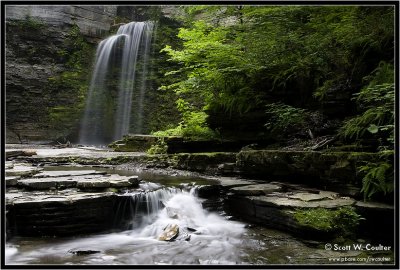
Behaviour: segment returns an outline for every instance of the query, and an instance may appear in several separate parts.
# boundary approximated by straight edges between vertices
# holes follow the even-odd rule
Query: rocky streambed
[[[74,148],[60,149],[40,148],[30,149],[8,149],[6,165],[6,199],[7,235],[11,252],[16,245],[23,246],[28,253],[14,257],[14,262],[45,263],[42,259],[24,261],[25,256],[35,248],[43,249],[52,243],[62,249],[83,251],[67,254],[68,259],[59,258],[59,254],[50,254],[52,263],[97,263],[104,260],[108,263],[223,263],[334,263],[326,258],[337,256],[339,251],[324,250],[325,243],[336,243],[343,245],[348,242],[393,245],[390,233],[394,225],[394,209],[389,205],[378,203],[367,203],[334,191],[324,190],[297,183],[281,181],[242,178],[232,173],[238,168],[226,169],[233,154],[228,153],[216,155],[204,154],[182,155],[171,164],[172,157],[164,158],[163,166],[155,166],[154,160],[163,157],[150,157],[140,153],[121,153],[102,149]],[[218,218],[208,221],[221,229],[231,226],[238,229],[224,231],[227,238],[213,248],[222,250],[224,245],[229,246],[234,254],[243,254],[235,259],[221,256],[212,260],[211,251],[190,262],[183,258],[175,260],[160,256],[159,260],[131,260],[122,255],[118,257],[110,247],[102,245],[99,251],[91,246],[83,247],[72,240],[43,241],[37,236],[78,237],[93,243],[98,241],[123,238],[131,245],[139,245],[146,256],[151,253],[149,247],[163,250],[168,247],[160,243],[160,236],[168,226],[187,235],[182,241],[196,243],[190,235],[200,235],[218,239],[221,233],[207,227],[212,225],[200,225],[193,221],[204,219],[210,215],[205,209],[212,210]],[[197,209],[191,219],[194,223],[187,226],[178,215],[168,215],[166,206],[175,195],[192,190],[190,199],[178,196],[178,203],[172,209],[185,208],[185,204],[197,206],[183,215],[187,221],[187,215]],[[202,160],[197,168],[215,168],[219,175],[207,175],[177,170],[177,164],[186,165],[187,170],[193,160]],[[365,252],[354,252],[341,254],[355,258],[365,255]],[[129,254],[129,248],[119,247],[120,253]],[[285,242],[293,242],[293,247],[282,248]],[[37,239],[27,244],[25,237],[33,237]],[[75,254],[85,254],[84,259],[75,259]],[[86,236],[92,233],[106,233],[101,236]],[[229,218],[248,223],[231,223]],[[142,237],[147,238],[140,244],[134,241]],[[178,253],[182,244],[173,245]],[[184,230],[194,227],[196,234]],[[297,248],[306,252],[293,254]],[[277,243],[276,247],[280,252],[275,252],[272,243]],[[393,252],[389,251],[384,254],[392,258]],[[370,252],[369,255],[378,256],[382,253]],[[130,231],[122,237],[119,231]],[[207,228],[206,233],[199,230],[202,226]],[[150,213],[156,214],[149,221],[148,217]],[[100,252],[84,252],[93,249]],[[202,244],[212,245],[213,241]]]

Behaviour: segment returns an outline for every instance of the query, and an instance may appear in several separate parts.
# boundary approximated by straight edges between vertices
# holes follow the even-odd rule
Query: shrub
[[[291,133],[298,131],[304,128],[306,124],[307,117],[309,117],[309,112],[305,110],[300,108],[296,108],[282,103],[273,103],[266,105],[266,114],[268,118],[268,122],[264,125],[270,133],[274,135],[279,135]]]

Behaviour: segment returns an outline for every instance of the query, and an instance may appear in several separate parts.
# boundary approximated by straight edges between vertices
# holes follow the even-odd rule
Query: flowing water
[[[6,264],[15,265],[37,264],[42,265],[158,265],[170,264],[181,265],[214,264],[259,264],[263,265],[280,264],[322,264],[331,263],[328,259],[340,256],[359,256],[359,253],[326,251],[322,242],[305,243],[286,233],[233,220],[221,207],[213,208],[206,207],[210,200],[196,197],[195,186],[216,183],[207,179],[190,176],[170,176],[142,173],[140,177],[146,180],[140,183],[141,192],[129,191],[119,194],[121,199],[116,208],[114,224],[121,230],[89,235],[78,235],[74,237],[65,237],[49,238],[15,236],[6,243],[5,254]],[[179,231],[174,241],[164,241],[159,239],[170,225],[178,227]],[[110,169],[106,172],[124,175],[138,174],[131,171],[120,171]],[[66,170],[75,170],[80,167],[62,167]],[[46,169],[60,170],[60,167],[51,167]],[[217,203],[222,204],[221,200]]]
[[[147,209],[148,213],[146,222],[134,229],[122,232],[83,237],[78,239],[40,239],[18,238],[8,246],[6,253],[7,263],[12,264],[71,264],[186,264],[206,264],[210,263],[231,264],[238,262],[240,237],[245,231],[244,224],[228,220],[221,216],[204,210],[199,199],[189,192],[170,189],[160,191],[150,192],[151,200],[144,200],[150,204]],[[178,239],[173,242],[160,241],[158,238],[168,224],[176,224],[180,229],[179,235],[190,235],[190,240]],[[100,252],[85,256],[78,256],[73,254],[73,250],[91,250]],[[159,206],[158,201],[163,203],[162,211]],[[172,217],[170,211],[176,211]],[[135,199],[142,202],[141,197]]]
[[[116,35],[109,37],[101,42],[97,48],[95,66],[92,75],[83,118],[81,122],[79,143],[87,145],[103,145],[115,140],[119,139],[130,131],[131,125],[133,125],[133,131],[141,134],[143,126],[143,105],[147,84],[148,65],[152,34],[154,26],[152,22],[131,22],[120,27]],[[133,113],[135,121],[131,124],[131,117]],[[137,71],[139,65],[140,67],[140,72]],[[136,77],[140,74],[140,80]],[[135,106],[132,108],[133,101]],[[135,103],[133,100],[135,96]]]

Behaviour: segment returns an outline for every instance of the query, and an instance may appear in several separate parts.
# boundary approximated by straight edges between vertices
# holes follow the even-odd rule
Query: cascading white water
[[[143,128],[143,105],[147,84],[146,85],[147,77],[149,56],[153,27],[153,22],[132,22],[121,26],[116,34],[102,41],[97,48],[95,66],[93,72],[86,103],[84,115],[81,122],[79,143],[84,144],[100,145],[109,143],[112,140],[120,139],[123,135],[129,133],[131,124],[131,116],[133,112],[135,117],[134,130],[137,133],[141,133]],[[137,85],[137,67],[139,61],[141,64],[141,81]],[[113,84],[117,81],[118,94],[113,94]],[[137,99],[133,111],[132,106],[134,92]]]
[[[132,265],[143,264],[233,264],[241,263],[241,238],[245,231],[244,224],[228,220],[214,213],[210,213],[203,209],[200,201],[190,193],[185,191],[172,191],[172,189],[161,189],[143,195],[150,204],[148,209],[152,209],[154,215],[148,222],[137,228],[118,233],[112,233],[69,240],[61,240],[55,243],[38,245],[33,250],[20,253],[12,246],[8,247],[7,260],[9,264],[22,264],[37,263],[46,259],[46,263],[93,264],[128,264]],[[178,239],[172,242],[158,240],[159,235],[168,224],[176,224],[182,233],[186,228],[191,228],[190,239]],[[67,251],[76,250],[93,250],[99,252],[88,256],[74,256]],[[177,214],[171,217],[167,209],[177,209]],[[159,200],[165,202],[162,211],[158,205]]]
[[[149,183],[140,184],[140,188],[147,191],[138,193],[126,193],[120,196],[121,197],[126,198],[126,200],[121,200],[116,210],[114,224],[115,227],[121,227],[127,229],[137,228],[147,224],[152,221],[159,212],[164,207],[164,203],[176,194],[182,191],[179,189],[170,187],[168,188],[163,188],[159,185],[154,183],[148,182]]]

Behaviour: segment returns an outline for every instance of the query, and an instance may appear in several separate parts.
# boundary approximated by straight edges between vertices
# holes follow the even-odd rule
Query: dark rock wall
[[[18,6],[6,6],[6,143],[14,143],[32,141],[44,141],[68,136],[76,130],[81,106],[82,100],[79,96],[86,93],[83,86],[89,76],[94,53],[97,42],[107,35],[116,13],[116,7],[112,6]],[[74,119],[60,118],[51,119],[50,113],[61,105],[66,115],[73,115]],[[69,131],[59,131],[54,126],[59,124],[62,128],[66,124]],[[76,40],[82,43],[71,50],[71,44]],[[85,60],[77,53],[84,48]],[[71,33],[77,28],[80,33]],[[87,64],[84,68],[78,65]],[[79,58],[74,60],[72,56]]]
[[[105,6],[25,5],[6,6],[6,143],[65,141],[76,142],[79,135],[79,126],[84,107],[94,61],[97,44],[103,39],[116,31],[119,24],[134,21],[152,20],[156,22],[147,81],[147,91],[144,103],[144,134],[165,128],[169,125],[176,125],[179,121],[179,114],[175,107],[175,94],[169,91],[159,91],[158,87],[165,83],[164,73],[170,68],[171,63],[166,61],[168,57],[159,51],[167,44],[179,42],[176,36],[180,24],[170,17],[176,12],[176,7],[150,6]]]

